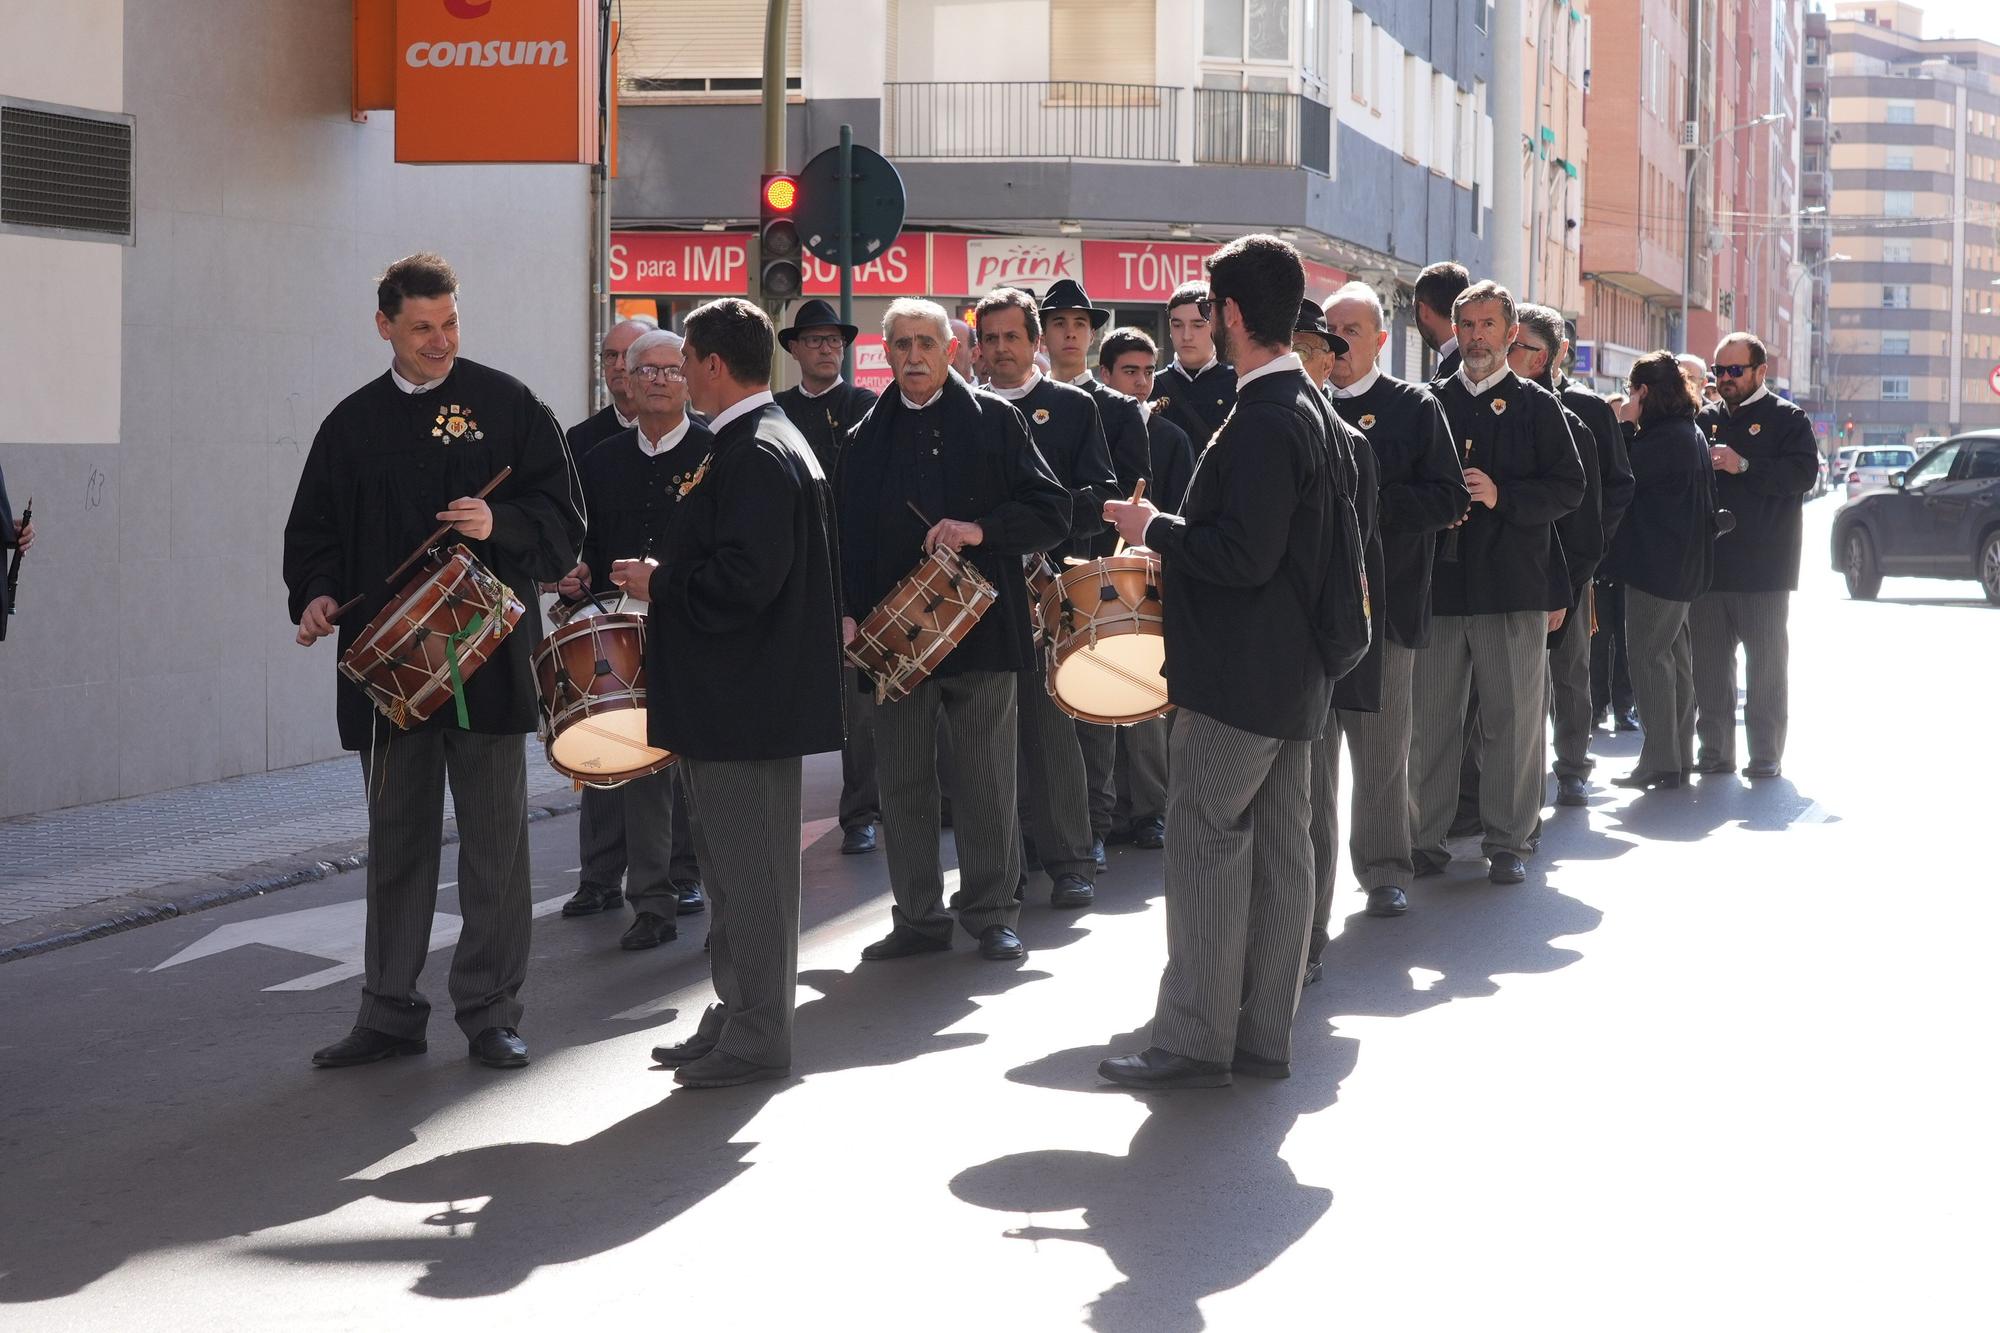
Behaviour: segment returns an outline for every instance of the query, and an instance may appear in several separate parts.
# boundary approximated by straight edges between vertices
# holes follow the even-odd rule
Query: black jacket
[[[1717,505],[1735,514],[1735,530],[1716,539],[1713,590],[1745,592],[1789,591],[1797,589],[1801,550],[1803,499],[1816,480],[1819,455],[1809,415],[1796,405],[1769,392],[1761,401],[1731,414],[1718,403],[1704,407],[1695,420],[1710,445],[1728,445],[1752,463],[1748,471],[1734,475],[1717,469],[1714,478]]]
[[[559,579],[575,565],[582,529],[563,437],[551,413],[523,383],[501,372],[460,357],[444,381],[422,394],[403,394],[386,372],[339,403],[320,426],[303,468],[284,535],[283,571],[294,623],[316,597],[364,598],[338,625],[338,648],[343,654],[402,588],[385,585],[385,578],[437,525],[436,514],[453,499],[472,495],[506,464],[512,473],[489,498],[494,530],[483,542],[447,535],[445,546],[463,544],[519,597],[527,608],[513,632],[463,686],[472,732],[523,735],[538,724],[532,653],[543,637],[535,584]],[[338,730],[343,747],[354,751],[393,731],[359,687],[335,672]],[[419,727],[456,726],[455,709],[446,705]]]
[[[1148,409],[1146,422],[1150,454],[1150,476],[1148,496],[1159,509],[1178,513],[1195,466],[1194,448],[1187,434],[1159,411]]]
[[[10,604],[5,584],[5,576],[12,559],[11,552],[17,545],[16,518],[11,508],[5,486],[4,476],[0,474],[0,641],[4,641],[7,635]]]
[[[608,404],[597,412],[570,428],[565,434],[565,442],[573,459],[579,463],[597,444],[623,430],[630,429],[621,422],[613,405]]]
[[[1335,682],[1331,701],[1335,708],[1356,712],[1379,712],[1384,637],[1387,630],[1388,609],[1381,591],[1385,584],[1384,545],[1380,531],[1380,471],[1376,455],[1368,436],[1336,413],[1332,417],[1338,427],[1348,433],[1347,445],[1356,462],[1357,482],[1354,500],[1362,538],[1369,599],[1369,647],[1361,662]]]
[[[1451,351],[1441,357],[1433,375],[1432,384],[1434,388],[1457,373],[1463,358],[1455,345]]]
[[[1043,458],[1071,495],[1070,539],[1055,550],[1054,555],[1091,556],[1108,526],[1102,516],[1105,501],[1125,497],[1119,490],[1094,396],[1075,386],[1062,383],[1044,374],[1026,395],[1009,401],[1027,419],[1032,439]]]
[[[818,397],[809,397],[799,385],[775,395],[777,402],[808,443],[819,462],[823,473],[830,479],[837,476],[840,449],[848,433],[864,416],[877,398],[873,391],[842,381]]]
[[[1565,566],[1569,599],[1572,605],[1590,582],[1605,551],[1605,533],[1602,517],[1598,456],[1594,438],[1583,419],[1561,402],[1559,395],[1557,399],[1585,478],[1584,496],[1579,505],[1557,521],[1556,530]]]
[[[840,615],[830,486],[803,438],[775,404],[765,404],[728,423],[714,439],[707,473],[681,500],[650,584],[651,609],[647,645],[649,741],[695,760],[746,761],[777,759],[838,750],[844,741]]]
[[[1150,401],[1188,435],[1198,455],[1227,417],[1236,400],[1236,375],[1234,367],[1213,358],[1192,378],[1175,361],[1155,375]]]
[[[1369,439],[1379,478],[1378,523],[1383,551],[1383,577],[1369,586],[1378,622],[1390,641],[1414,650],[1428,644],[1435,536],[1467,511],[1468,497],[1448,423],[1432,394],[1421,386],[1382,375],[1363,395],[1331,399],[1334,410]]]
[[[1167,683],[1172,701],[1247,732],[1284,740],[1315,740],[1327,726],[1333,687],[1320,656],[1314,615],[1325,579],[1359,579],[1364,571],[1334,567],[1341,552],[1334,523],[1339,495],[1334,442],[1327,439],[1316,389],[1300,371],[1262,375],[1243,388],[1230,418],[1201,454],[1179,516],[1162,514],[1147,527],[1147,544],[1161,554]]]
[[[925,517],[978,522],[984,541],[963,551],[998,591],[999,600],[940,665],[939,676],[972,671],[1020,671],[1035,664],[1021,556],[1055,548],[1070,532],[1071,497],[1034,445],[1024,417],[1006,400],[973,388],[952,373],[936,402],[913,414],[893,387],[883,395],[849,437],[837,486],[841,565],[848,614],[860,621],[921,562],[925,525],[908,507],[921,490],[933,490],[939,509]],[[901,458],[901,437],[908,431],[931,440],[930,451],[915,459]]]
[[[667,529],[677,512],[682,487],[691,483],[709,456],[714,438],[707,427],[689,417],[687,433],[673,449],[657,457],[647,457],[638,446],[638,427],[630,427],[598,443],[578,465],[589,518],[580,556],[591,572],[591,589],[600,595],[617,593],[609,577],[611,564],[620,559],[657,558],[664,549]]]
[[[1556,522],[1585,500],[1586,474],[1555,394],[1506,370],[1494,386],[1477,397],[1458,375],[1439,382],[1437,390],[1464,467],[1484,470],[1495,482],[1499,497],[1494,509],[1474,502],[1459,533],[1455,561],[1438,561],[1434,574],[1432,603],[1434,614],[1469,615],[1566,609],[1571,602],[1561,594],[1566,579],[1554,530]]]
[[[1578,382],[1564,377],[1559,386],[1558,394],[1565,406],[1582,419],[1596,445],[1603,546],[1607,552],[1632,498],[1634,482],[1624,433],[1609,402]]]
[[[1605,563],[1609,576],[1660,599],[1689,602],[1709,588],[1714,568],[1714,495],[1706,443],[1692,419],[1668,417],[1642,429],[1624,424],[1635,481],[1634,495]]]
[[[1148,412],[1145,405],[1102,382],[1092,373],[1074,385],[1090,394],[1096,404],[1120,498],[1129,497],[1140,480],[1147,480],[1149,496],[1153,492],[1151,452],[1147,426]],[[1091,544],[1093,554],[1108,556],[1116,546],[1116,533],[1107,527]]]

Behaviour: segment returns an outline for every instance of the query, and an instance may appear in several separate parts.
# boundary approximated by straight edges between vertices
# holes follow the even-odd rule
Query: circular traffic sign
[[[875,151],[857,143],[851,146],[853,231],[850,261],[858,267],[871,261],[897,241],[905,217],[906,192],[895,165]],[[839,147],[818,153],[798,174],[798,218],[805,249],[829,264],[839,263]]]
[[[1996,365],[1989,375],[1989,386],[1996,395],[2000,395],[2000,365]]]

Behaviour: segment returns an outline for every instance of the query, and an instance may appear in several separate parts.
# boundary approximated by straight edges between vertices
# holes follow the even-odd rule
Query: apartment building
[[[1828,25],[1826,63],[1831,181],[1827,232],[1830,277],[1820,408],[1854,444],[1899,443],[1976,427],[2000,426],[2000,235],[2000,46],[1976,40],[1924,38],[1922,10],[1906,4],[1842,4]]]
[[[1556,309],[1576,320],[1585,308],[1580,266],[1584,193],[1583,173],[1589,154],[1584,114],[1590,71],[1592,22],[1587,5],[1566,0],[1529,0],[1524,17],[1522,79],[1524,99],[1521,211],[1525,271],[1517,281],[1521,297]]]
[[[1220,241],[1252,231],[1278,231],[1305,252],[1315,296],[1357,276],[1377,286],[1396,310],[1389,364],[1399,373],[1420,373],[1426,359],[1407,316],[1407,288],[1425,263],[1447,256],[1485,270],[1494,226],[1493,6],[1335,0],[793,0],[788,45],[787,165],[796,168],[835,141],[842,122],[898,164],[910,201],[903,239],[857,273],[858,323],[871,326],[890,297],[918,293],[961,306],[998,283],[1077,276],[1124,321],[1163,326],[1164,299]],[[613,290],[626,308],[652,308],[668,320],[708,295],[745,292],[761,138],[762,0],[622,0],[620,173],[614,192]],[[806,270],[807,295],[834,291],[838,273],[814,260]]]

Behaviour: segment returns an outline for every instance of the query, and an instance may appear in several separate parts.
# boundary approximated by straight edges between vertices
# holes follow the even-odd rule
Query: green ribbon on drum
[[[462,642],[476,635],[485,628],[487,622],[485,612],[476,613],[468,624],[449,635],[446,646],[448,672],[456,711],[457,724],[461,730],[469,730],[469,715],[464,696],[464,686],[459,661],[458,649]]]

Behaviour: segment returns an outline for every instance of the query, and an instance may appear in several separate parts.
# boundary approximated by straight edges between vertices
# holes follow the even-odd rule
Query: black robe
[[[803,438],[775,403],[765,403],[730,421],[713,438],[708,471],[686,492],[669,527],[660,565],[651,573],[647,667],[649,687],[648,736],[652,744],[698,761],[766,761],[839,750],[845,743],[839,601],[830,486]]]
[[[865,415],[876,399],[875,393],[842,380],[820,396],[808,396],[800,385],[774,395],[777,403],[805,439],[820,464],[822,472],[831,480],[837,476],[840,449],[850,431]]]
[[[448,533],[443,545],[462,545],[514,591],[527,608],[513,632],[463,686],[472,732],[523,735],[538,724],[531,655],[543,636],[535,584],[561,578],[575,563],[583,524],[574,501],[574,479],[560,429],[546,406],[521,381],[461,357],[443,382],[423,393],[404,394],[386,372],[339,403],[323,422],[306,459],[284,535],[283,569],[294,623],[316,597],[364,598],[338,625],[338,647],[343,654],[377,613],[402,591],[383,580],[437,525],[436,515],[453,499],[471,496],[505,465],[513,472],[488,499],[494,521],[491,536],[479,542]],[[337,716],[342,747],[354,751],[395,730],[357,685],[335,672]],[[456,711],[447,705],[418,727],[456,726]]]
[[[574,460],[580,463],[598,444],[623,430],[631,429],[619,419],[615,405],[608,404],[596,413],[570,428],[565,435],[565,441]]]
[[[1380,530],[1380,471],[1377,457],[1368,436],[1335,413],[1332,418],[1338,428],[1348,432],[1347,446],[1356,463],[1357,485],[1354,501],[1362,539],[1368,591],[1369,647],[1361,661],[1333,684],[1332,705],[1338,709],[1355,712],[1379,712],[1384,634],[1387,628],[1388,605],[1379,590],[1385,586],[1384,545]]]
[[[1582,420],[1596,444],[1603,545],[1607,552],[1632,498],[1634,481],[1624,433],[1609,402],[1577,381],[1564,377],[1558,387],[1558,395],[1566,406]]]
[[[1025,396],[1008,400],[1024,416],[1038,451],[1071,495],[1070,539],[1052,552],[1056,558],[1071,554],[1087,557],[1097,554],[1096,539],[1108,529],[1102,515],[1105,501],[1124,498],[1112,466],[1104,431],[1093,396],[1076,386],[1061,383],[1044,374]]]
[[[1190,377],[1176,361],[1155,375],[1150,401],[1189,436],[1197,453],[1203,449],[1228,416],[1236,401],[1236,373],[1233,367],[1213,358],[1197,373]]]
[[[1714,490],[1706,443],[1693,421],[1685,418],[1667,418],[1642,429],[1624,424],[1636,489],[1606,562],[1607,575],[1660,599],[1689,602],[1708,589],[1713,576],[1717,540],[1714,533]]]
[[[1472,615],[1567,609],[1567,573],[1554,531],[1556,522],[1584,502],[1586,473],[1564,418],[1564,410],[1553,393],[1504,370],[1497,383],[1476,397],[1458,375],[1439,382],[1435,391],[1451,426],[1462,467],[1483,469],[1494,481],[1499,496],[1495,508],[1473,502],[1464,524],[1457,529],[1456,559],[1435,563],[1432,593],[1434,615]]]
[[[1074,384],[1091,395],[1097,406],[1111,461],[1121,496],[1129,498],[1139,481],[1146,480],[1151,495],[1151,452],[1147,431],[1147,409],[1144,404],[1102,382],[1093,374],[1087,374]],[[1116,541],[1115,532],[1101,536],[1099,554],[1107,554]]]
[[[590,571],[592,592],[616,596],[618,590],[609,577],[612,563],[621,559],[660,558],[668,528],[678,509],[682,487],[689,485],[710,455],[713,437],[708,428],[689,418],[686,434],[671,451],[649,458],[638,445],[639,427],[629,427],[601,442],[579,465],[589,522],[582,544],[582,559]]]
[[[1801,554],[1803,501],[1816,481],[1819,455],[1810,417],[1795,404],[1768,392],[1766,397],[1733,413],[1716,403],[1703,408],[1695,420],[1710,445],[1728,445],[1752,463],[1748,472],[1733,474],[1718,469],[1713,473],[1717,505],[1735,514],[1735,530],[1716,538],[1713,590],[1741,592],[1793,591],[1797,588]]]
[[[1440,387],[1442,382],[1451,378],[1456,374],[1462,362],[1462,357],[1456,345],[1441,357],[1432,377],[1432,388]]]
[[[4,475],[0,475],[0,642],[7,637],[8,623],[11,607],[5,584],[5,577],[12,560],[11,553],[18,543],[15,524],[16,519],[10,505],[4,482]]]
[[[1179,512],[1195,466],[1195,452],[1188,435],[1158,410],[1149,409],[1146,421],[1150,454],[1150,479],[1147,497],[1159,508],[1168,512]]]
[[[936,400],[920,411],[907,408],[894,388],[882,396],[850,436],[837,482],[839,539],[847,613],[860,621],[921,561],[926,525],[908,507],[914,502],[932,522],[948,518],[979,523],[984,541],[962,552],[996,588],[999,599],[936,669],[937,676],[974,671],[1020,671],[1035,664],[1021,556],[1054,548],[1069,535],[1071,496],[1034,445],[1024,417],[1005,399],[971,387],[953,373]]]

